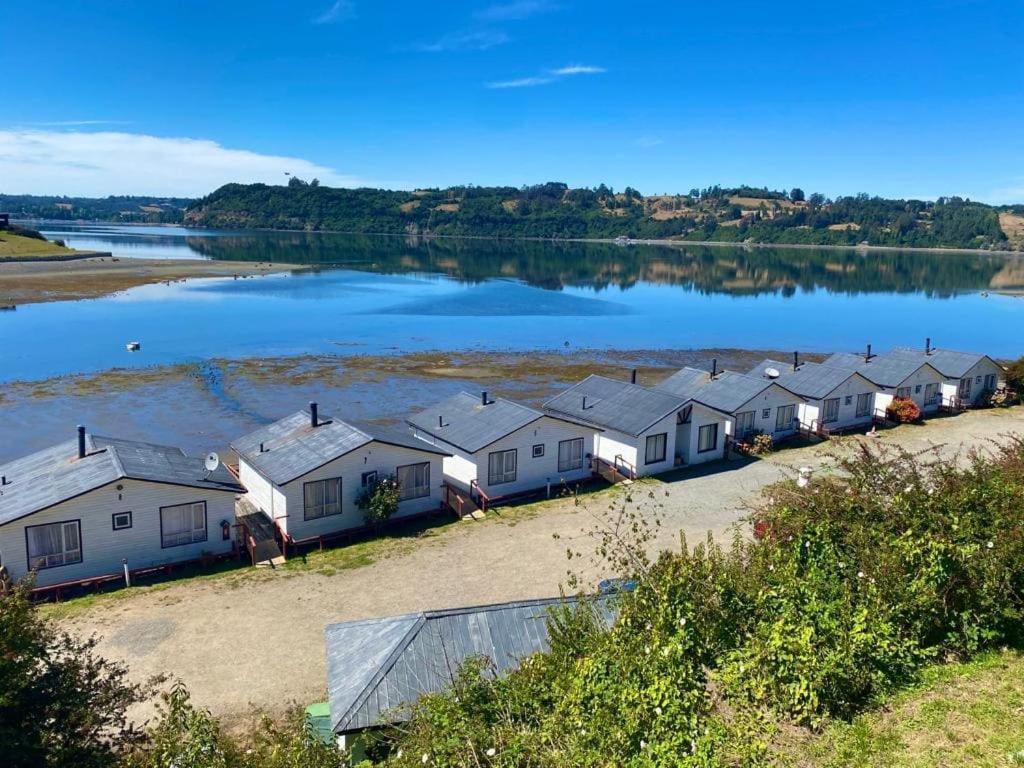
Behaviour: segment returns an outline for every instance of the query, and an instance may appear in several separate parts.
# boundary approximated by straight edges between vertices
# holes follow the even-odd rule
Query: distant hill
[[[97,198],[0,194],[0,212],[10,213],[14,219],[81,220],[133,223],[181,223],[185,209],[193,201],[186,198],[163,198],[143,196],[113,196]]]
[[[830,200],[821,196],[746,187],[733,188],[711,187],[681,195],[644,196],[630,186],[618,193],[602,184],[595,188],[573,188],[555,182],[525,187],[459,187],[405,191],[331,188],[294,179],[286,186],[228,184],[190,205],[184,215],[185,224],[221,228],[324,230],[346,232],[554,238],[663,238],[733,242],[854,245],[861,244],[918,247],[999,248],[1024,246],[1016,231],[1003,232],[1021,220],[1024,209],[1002,209],[953,197],[935,201],[893,200],[861,195]]]

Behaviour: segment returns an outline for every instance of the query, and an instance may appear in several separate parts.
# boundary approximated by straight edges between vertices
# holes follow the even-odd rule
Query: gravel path
[[[579,507],[566,499],[546,502],[504,517],[458,524],[372,564],[328,576],[312,572],[279,572],[260,579],[189,581],[116,600],[104,600],[64,624],[80,633],[101,635],[100,653],[127,662],[137,680],[163,672],[186,681],[196,702],[231,722],[247,713],[251,703],[278,712],[293,700],[304,704],[323,698],[325,685],[324,626],[339,621],[556,594],[567,572],[566,548],[588,549],[585,531],[593,522],[590,510],[606,509],[621,489],[595,494]],[[635,486],[634,496],[651,492],[662,507],[663,526],[657,545],[676,548],[680,530],[690,541],[728,534],[761,488],[801,465],[820,466],[833,446],[823,445],[782,450],[764,461],[737,461],[679,473],[664,482],[645,482]],[[948,452],[979,446],[1010,432],[1024,433],[1024,407],[1001,411],[981,411],[888,431],[878,441],[918,449],[943,444]],[[594,581],[603,575],[591,567],[584,575]]]

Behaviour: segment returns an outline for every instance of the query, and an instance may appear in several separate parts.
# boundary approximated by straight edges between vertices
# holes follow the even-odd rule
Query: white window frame
[[[930,383],[925,386],[925,405],[931,405],[937,403],[941,400],[941,387],[939,383]]]
[[[970,399],[972,395],[972,386],[973,382],[971,377],[965,377],[960,380],[957,393],[960,398],[965,399]]]
[[[557,472],[566,472],[581,469],[584,465],[584,439],[581,437],[564,440],[558,442],[558,451]]]
[[[644,461],[645,465],[660,463],[665,462],[667,455],[667,433],[658,433],[646,436]],[[652,444],[654,447],[654,454],[652,458]],[[660,442],[660,452],[658,447]]]
[[[895,397],[900,398],[907,399],[911,399],[912,395],[912,387],[898,387],[896,391]]]
[[[857,402],[855,416],[859,418],[872,415],[873,393],[861,393],[857,395]],[[863,409],[862,407],[862,403],[864,403]]]
[[[533,444],[531,451],[532,458],[539,458],[544,457],[545,453],[545,446],[542,442],[541,444]]]
[[[430,461],[396,466],[396,479],[399,485],[399,494],[400,502],[429,496],[431,491],[430,480]],[[408,487],[402,480],[403,470],[416,472],[416,479],[423,482]]]
[[[752,410],[735,414],[736,434],[736,439],[742,439],[748,436],[756,430],[755,423],[756,411]]]
[[[517,478],[518,454],[517,449],[508,449],[488,453],[488,486],[505,484],[515,482]],[[494,465],[500,461],[500,468]]]
[[[840,398],[830,398],[823,401],[822,418],[822,424],[834,423],[839,421],[840,402]],[[830,408],[833,411],[830,413]]]
[[[343,511],[342,495],[343,487],[342,477],[334,477],[311,481],[303,483],[303,521],[309,521],[322,519],[327,517],[341,515]],[[335,484],[337,491],[337,500],[333,502],[326,501],[327,491],[331,484]],[[309,500],[310,494],[320,488],[320,501],[311,504]]]
[[[792,431],[796,407],[793,403],[788,405],[778,406],[776,410],[775,432]],[[783,418],[786,413],[790,414],[788,418]]]
[[[82,550],[81,527],[80,520],[76,519],[30,526],[25,526],[26,554],[29,571],[46,569],[76,564],[83,561]],[[30,530],[56,528],[60,533],[60,552],[49,552],[33,555],[32,550],[33,535]],[[75,546],[69,547],[71,530],[74,532]]]
[[[984,390],[995,390],[997,386],[998,382],[998,378],[996,374],[986,374],[984,380]]]
[[[159,511],[160,521],[161,548],[165,549],[207,541],[207,506],[205,500],[161,507]],[[188,509],[189,521],[189,527],[187,531],[183,530],[173,533],[165,533],[165,512],[179,511]]]
[[[133,516],[131,511],[124,511],[112,513],[112,530],[117,531],[131,529],[133,525]],[[119,525],[117,519],[127,517],[127,524]]]
[[[716,450],[718,443],[718,422],[714,422],[705,425],[701,425],[698,430],[698,436],[697,453],[706,453]],[[709,446],[705,436],[708,434],[713,435]]]

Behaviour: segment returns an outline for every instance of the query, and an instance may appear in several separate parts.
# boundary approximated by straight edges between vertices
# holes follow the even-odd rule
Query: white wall
[[[595,441],[595,455],[615,466],[619,457],[630,465],[637,468],[637,452],[638,438],[612,430],[606,430],[597,434]]]
[[[593,455],[595,448],[595,429],[549,417],[543,416],[530,424],[485,447],[472,456],[475,463],[476,478],[482,490],[491,498],[542,489],[550,480],[554,494],[562,483],[572,483],[589,478],[592,472],[588,455]],[[489,453],[513,449],[517,451],[517,469],[515,481],[491,486],[488,482]],[[558,442],[578,438],[583,438],[583,465],[578,469],[566,472],[558,472]],[[532,447],[539,444],[544,446],[544,456],[533,459]]]
[[[858,426],[871,424],[874,410],[877,387],[859,374],[855,374],[823,398],[809,401],[798,407],[802,426],[809,429],[817,429],[825,409],[824,402],[829,399],[839,398],[838,420],[824,425],[830,429],[847,429]],[[860,394],[871,394],[867,415],[857,417],[857,400]]]
[[[796,421],[792,422],[782,429],[776,429],[777,408],[789,405],[795,405],[794,415],[797,419],[799,407],[803,402],[802,398],[777,385],[773,384],[756,397],[752,399],[733,412],[733,417],[740,413],[754,411],[754,430],[770,435],[777,439],[793,434],[796,430]],[[735,427],[735,423],[730,424],[730,435]]]
[[[443,480],[442,455],[375,442],[370,443],[278,488],[281,496],[274,501],[277,517],[287,514],[286,530],[295,539],[331,534],[366,525],[363,513],[355,504],[362,489],[361,478],[363,473],[376,470],[381,476],[394,475],[397,466],[430,462],[430,495],[401,502],[395,518],[421,513],[440,508],[442,497],[441,489]],[[304,520],[304,484],[312,481],[342,477],[342,514],[310,520]]]
[[[598,456],[612,464],[620,457],[634,466],[638,476],[652,475],[671,470],[675,465],[677,426],[677,413],[673,412],[662,419],[638,436],[633,436],[612,430],[597,433],[595,441],[595,451]],[[666,455],[664,461],[650,464],[645,463],[646,436],[666,433]]]
[[[731,419],[726,418],[723,414],[694,403],[690,422],[677,426],[676,451],[683,464],[692,465],[723,458],[726,436],[731,433]],[[715,423],[719,424],[716,444],[713,450],[702,452],[698,451],[700,427]]]
[[[910,398],[916,403],[923,413],[933,412],[939,408],[942,398],[931,404],[925,404],[925,392],[927,384],[934,383],[941,385],[945,380],[938,372],[928,366],[923,366],[896,388],[887,388],[886,393],[894,397],[900,387],[909,387],[911,391]]]
[[[985,391],[985,376],[995,374],[997,386],[1005,383],[1005,373],[1000,366],[987,359],[983,359],[969,370],[962,378],[971,380],[971,386],[970,399],[967,405],[984,405],[982,396]],[[944,402],[948,403],[946,387],[950,386],[952,396],[957,396],[960,380],[948,380],[943,388]]]
[[[197,559],[205,553],[220,554],[231,552],[233,529],[227,541],[222,539],[220,523],[223,519],[233,524],[235,493],[131,480],[122,480],[45,510],[0,527],[0,557],[14,579],[22,578],[28,571],[25,527],[79,519],[82,551],[82,563],[42,569],[38,573],[37,584],[41,586],[122,572],[122,559],[127,557],[129,569],[133,569]],[[159,507],[207,501],[207,541],[162,549]],[[114,531],[112,525],[113,512],[132,512],[132,528]],[[124,488],[119,492],[115,487],[119,484]]]

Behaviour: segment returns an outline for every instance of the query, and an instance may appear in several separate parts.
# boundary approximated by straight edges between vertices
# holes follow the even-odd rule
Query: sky
[[[128,194],[200,196],[229,181],[284,183],[289,173],[331,185],[400,188],[565,182],[573,186],[633,186],[645,194],[672,193],[717,184],[792,188],[834,196],[860,193],[919,198],[959,195],[994,203],[1024,202],[1024,4],[1018,0],[842,0],[786,3],[619,0],[450,0],[439,2],[380,0],[188,0],[159,4],[118,0],[4,0],[0,14],[0,193],[91,195]]]

